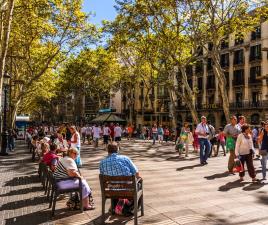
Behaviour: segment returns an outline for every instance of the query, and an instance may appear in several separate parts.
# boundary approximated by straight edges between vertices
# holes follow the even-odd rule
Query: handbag
[[[240,160],[239,159],[235,159],[234,165],[233,172],[243,172],[244,170],[243,166]]]
[[[267,150],[265,149],[266,150],[261,150],[260,148],[259,153],[259,155],[264,156],[268,155],[267,154]]]

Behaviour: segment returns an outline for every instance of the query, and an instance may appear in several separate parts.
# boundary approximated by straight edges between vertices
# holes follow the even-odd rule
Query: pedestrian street
[[[246,173],[245,181],[239,182],[238,174],[230,175],[226,172],[228,157],[224,157],[222,153],[217,157],[209,158],[208,165],[201,166],[198,155],[194,154],[190,148],[189,158],[179,158],[173,143],[152,146],[151,142],[145,142],[138,140],[132,141],[122,140],[120,153],[129,156],[137,166],[144,181],[144,194],[145,216],[138,218],[139,224],[156,225],[190,224],[194,225],[203,224],[231,224],[235,225],[242,224],[268,224],[267,210],[268,210],[267,182],[253,183]],[[55,217],[51,219],[51,209],[48,209],[48,204],[37,175],[37,162],[31,162],[29,154],[23,142],[19,142],[15,152],[8,158],[1,157],[0,171],[2,175],[0,183],[1,187],[0,200],[0,224],[76,224],[84,224],[95,225],[100,224],[101,206],[101,194],[99,186],[99,161],[107,155],[101,144],[97,150],[90,145],[82,145],[81,156],[83,163],[82,172],[93,192],[96,210],[86,211],[82,214],[78,211],[71,211],[66,208],[67,199],[57,200]],[[125,224],[133,224],[131,217],[111,216],[108,212],[110,201],[107,201],[106,209],[107,215],[106,223],[118,225]],[[261,177],[260,164],[259,160],[254,160],[254,164],[258,173],[257,177]]]

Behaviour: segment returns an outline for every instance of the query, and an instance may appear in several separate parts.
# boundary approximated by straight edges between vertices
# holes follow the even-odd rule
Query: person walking
[[[114,141],[117,142],[118,146],[120,146],[120,143],[122,135],[122,129],[119,125],[119,124],[118,122],[114,128]]]
[[[158,138],[159,144],[163,144],[163,139],[164,131],[162,127],[162,125],[159,125],[158,129],[157,130],[158,134]]]
[[[103,129],[103,142],[105,146],[105,148],[107,148],[109,140],[109,139],[111,132],[110,128],[108,127],[107,123],[105,123]]]
[[[223,132],[226,137],[226,151],[227,153],[230,152],[229,154],[228,167],[228,171],[231,173],[233,173],[234,164],[235,156],[235,145],[237,137],[240,133],[240,129],[237,125],[237,118],[236,116],[232,116],[230,119],[231,123],[226,125]]]
[[[86,126],[85,125],[81,128],[81,133],[83,145],[85,143],[86,137]]]
[[[98,143],[101,136],[101,129],[98,125],[97,123],[94,127],[93,125],[92,133],[93,131],[93,137],[94,147],[96,148],[98,147]]]
[[[251,135],[251,131],[249,125],[245,124],[241,127],[241,133],[238,135],[235,147],[235,156],[239,158],[243,167],[244,168],[244,164],[246,163],[249,175],[252,179],[252,182],[257,182],[255,170],[253,163],[253,157],[254,151],[253,140]],[[240,182],[244,180],[245,173],[245,170],[243,169],[240,173],[239,171]]]
[[[215,156],[218,156],[220,146],[221,146],[223,150],[224,156],[226,156],[225,145],[225,136],[223,132],[223,128],[221,126],[219,129],[219,133],[217,135],[217,150]]]
[[[210,147],[210,143],[208,139],[209,135],[209,128],[207,124],[207,120],[205,116],[202,116],[201,119],[201,123],[198,124],[195,131],[198,136],[198,140],[200,145],[200,162],[203,166],[204,165],[208,164],[207,161],[210,151],[211,145]]]
[[[157,138],[158,132],[157,126],[158,125],[154,124],[151,130],[153,140],[153,144],[154,146]]]
[[[264,128],[260,133],[259,137],[258,138],[258,142],[260,145],[259,155],[261,155],[261,160],[262,172],[263,180],[266,180],[266,169],[268,153],[268,123],[265,123]]]
[[[190,132],[189,123],[187,122],[185,122],[183,127],[181,129],[180,138],[180,142],[183,146],[184,148],[185,146],[185,157],[188,157],[189,147],[189,138]],[[181,151],[180,154],[181,156]]]
[[[164,130],[164,140],[167,144],[170,134],[169,128],[166,126]]]
[[[78,167],[82,167],[82,163],[80,155],[80,151],[81,145],[80,135],[78,131],[76,130],[75,126],[71,126],[70,128],[71,136],[72,134],[70,142],[71,148],[76,148],[78,150],[78,154],[75,160],[76,163]]]
[[[209,130],[209,135],[208,139],[210,143],[211,148],[210,149],[209,157],[213,156],[212,155],[212,151],[214,154],[215,155],[216,155],[216,151],[215,146],[217,143],[217,138],[215,137],[216,131],[215,133],[215,128],[212,126],[210,121],[208,119],[207,123]]]

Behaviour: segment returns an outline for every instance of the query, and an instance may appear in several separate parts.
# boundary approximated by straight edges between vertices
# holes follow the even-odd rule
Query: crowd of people
[[[100,174],[114,176],[125,176],[134,175],[140,178],[140,176],[137,168],[131,160],[127,156],[118,155],[119,143],[121,141],[122,129],[119,124],[115,124],[112,129],[106,124],[102,127],[95,125],[91,127],[83,126],[78,130],[75,126],[71,126],[67,124],[56,127],[37,126],[31,127],[27,130],[27,139],[28,143],[34,146],[34,150],[38,152],[39,161],[46,164],[53,173],[56,179],[60,180],[57,184],[59,188],[73,188],[79,185],[79,179],[65,179],[71,177],[76,177],[82,179],[82,203],[84,210],[91,210],[95,208],[91,189],[79,170],[82,165],[82,161],[80,155],[81,139],[84,144],[87,138],[89,145],[92,141],[97,148],[99,139],[102,135],[104,146],[105,144],[109,155],[100,162]],[[128,204],[132,205],[132,202],[128,200]],[[116,201],[114,205],[118,205]],[[67,203],[69,204],[70,198]]]
[[[98,149],[100,139],[108,154],[108,156],[100,162],[100,173],[105,175],[116,176],[125,176],[134,175],[140,178],[139,171],[132,161],[128,157],[118,154],[122,137],[130,140],[137,137],[145,141],[150,139],[152,146],[167,143],[170,145],[174,144],[179,153],[179,157],[188,157],[192,145],[194,154],[199,154],[201,165],[206,166],[210,157],[217,157],[221,148],[223,156],[229,155],[227,168],[229,173],[234,173],[238,160],[242,168],[239,172],[239,179],[243,182],[245,174],[245,164],[252,182],[258,182],[254,165],[253,157],[261,157],[260,160],[262,168],[262,178],[266,180],[266,167],[268,155],[268,122],[263,122],[258,126],[253,127],[247,124],[244,116],[237,117],[233,115],[230,119],[230,123],[223,127],[215,129],[207,119],[202,115],[200,123],[195,126],[186,121],[182,126],[179,125],[173,130],[166,126],[154,124],[150,127],[144,126],[137,130],[131,125],[124,127],[117,123],[106,123],[101,126],[97,124],[89,125],[84,125],[80,127],[71,126],[68,124],[63,124],[59,126],[47,126],[45,125],[29,127],[26,135],[27,140],[34,148],[40,161],[46,164],[53,171],[56,178],[77,177],[82,178],[83,197],[82,202],[85,210],[93,209],[95,208],[91,189],[86,181],[82,176],[79,170],[82,165],[82,160],[80,156],[81,147],[81,143],[91,145]],[[60,187],[67,188],[73,187],[78,185],[78,180],[73,180],[60,181]]]

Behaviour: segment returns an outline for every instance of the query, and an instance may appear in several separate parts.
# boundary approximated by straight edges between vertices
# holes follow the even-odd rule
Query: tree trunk
[[[176,107],[175,102],[176,102],[174,89],[170,88],[169,89],[169,94],[171,105],[170,109],[170,113],[172,118],[172,127],[175,128],[177,127],[177,122],[176,111]]]
[[[0,78],[1,76],[0,83],[0,95],[2,95],[3,80],[4,72],[5,74],[6,57],[8,48],[10,33],[11,29],[11,25],[13,16],[13,12],[15,1],[16,0],[9,0],[8,3],[8,7],[5,17],[4,15],[3,28],[3,34],[1,42],[1,50],[0,69]],[[2,105],[2,99],[0,96],[0,105]]]
[[[222,105],[225,117],[227,122],[230,122],[230,113],[229,100],[227,91],[226,86],[226,80],[224,72],[221,67],[219,58],[218,54],[213,53],[215,54],[212,54],[213,63],[214,61],[213,70],[216,77],[217,75],[219,88],[222,100]]]
[[[196,108],[196,106],[194,100],[194,93],[190,87],[188,83],[186,72],[186,71],[185,67],[181,67],[180,69],[182,77],[181,78],[182,84],[184,85],[185,91],[184,96],[183,94],[183,99],[187,106],[190,111],[192,118],[193,122],[196,124],[200,123],[199,122],[198,115]]]

